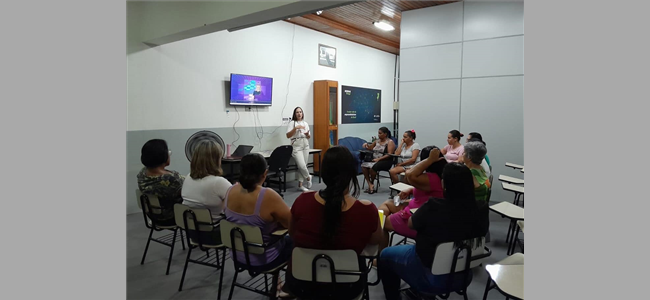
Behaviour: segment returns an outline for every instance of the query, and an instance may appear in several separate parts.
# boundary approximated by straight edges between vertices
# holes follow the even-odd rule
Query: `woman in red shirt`
[[[305,192],[298,197],[291,208],[292,216],[289,231],[296,247],[316,249],[333,250],[353,249],[359,255],[367,245],[375,245],[379,244],[383,236],[377,208],[373,203],[367,200],[357,200],[359,189],[355,159],[346,147],[335,146],[327,150],[323,158],[321,173],[326,188],[317,192]],[[287,273],[287,283],[292,293],[306,298],[308,294],[319,295],[324,295],[332,291],[319,289],[319,285],[312,285],[299,282],[291,277],[291,266]],[[341,284],[349,286],[334,289],[339,293],[345,293],[329,296],[339,299],[358,296],[364,286],[359,287],[354,284]],[[359,263],[361,270],[365,266],[365,262],[362,258]],[[365,278],[359,282],[365,282]]]

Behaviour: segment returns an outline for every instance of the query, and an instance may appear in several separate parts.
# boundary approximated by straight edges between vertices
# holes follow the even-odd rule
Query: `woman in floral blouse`
[[[161,139],[153,139],[145,143],[141,151],[141,162],[145,167],[137,174],[138,186],[142,193],[156,195],[159,199],[162,210],[162,221],[157,222],[161,225],[170,225],[175,224],[173,208],[174,204],[182,202],[181,191],[185,177],[175,171],[165,169],[170,163],[171,152],[168,148],[167,143]]]

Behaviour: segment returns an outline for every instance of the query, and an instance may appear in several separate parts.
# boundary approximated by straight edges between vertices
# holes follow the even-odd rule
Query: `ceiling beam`
[[[205,24],[201,26],[164,36],[143,41],[147,45],[153,47],[194,37],[224,30],[233,31],[243,29],[284,19],[305,14],[309,14],[319,10],[323,10],[358,2],[360,1],[299,1],[238,17],[210,24]]]
[[[311,14],[301,16],[304,18],[312,21],[317,22],[335,29],[341,30],[355,35],[360,36],[391,47],[399,49],[399,42],[395,42],[391,40],[360,30],[339,22],[328,19],[324,17]]]

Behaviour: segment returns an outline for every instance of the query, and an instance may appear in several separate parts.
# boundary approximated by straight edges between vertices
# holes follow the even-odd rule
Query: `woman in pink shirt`
[[[420,158],[421,162],[417,164],[412,168],[406,171],[406,179],[408,184],[415,188],[400,192],[399,195],[403,202],[397,207],[391,199],[383,203],[378,209],[383,210],[386,217],[384,228],[384,239],[380,245],[380,250],[388,246],[389,238],[388,239],[389,232],[394,231],[403,236],[415,239],[416,235],[415,230],[408,228],[408,220],[412,215],[410,210],[414,208],[418,208],[428,201],[430,197],[438,197],[443,196],[443,189],[441,184],[442,172],[447,163],[440,151],[436,146],[428,146],[421,150]],[[404,199],[408,199],[412,193],[413,199],[404,201]]]
[[[460,144],[460,140],[464,135],[457,130],[453,130],[449,132],[447,139],[448,145],[445,146],[441,151],[448,163],[449,162],[457,162],[459,158],[463,156],[464,152],[464,145]]]

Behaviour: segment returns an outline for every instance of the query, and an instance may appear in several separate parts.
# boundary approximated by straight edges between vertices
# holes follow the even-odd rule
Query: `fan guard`
[[[203,130],[205,131],[200,131],[193,134],[187,141],[185,147],[185,151],[187,159],[191,162],[192,155],[196,146],[202,141],[206,140],[213,141],[219,144],[225,152],[225,145],[221,137],[217,134],[211,131]]]

